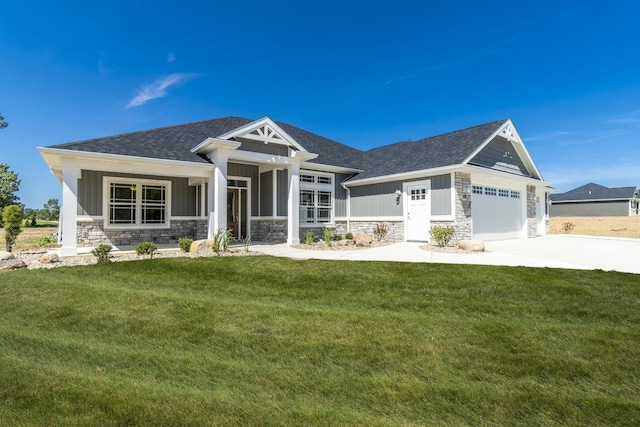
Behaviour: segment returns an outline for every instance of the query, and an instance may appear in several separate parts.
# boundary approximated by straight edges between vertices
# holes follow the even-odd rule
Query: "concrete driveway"
[[[407,242],[369,249],[332,251],[328,250],[310,250],[293,248],[285,244],[255,244],[250,248],[269,255],[303,259],[367,260],[469,264],[541,267],[577,269],[601,269],[640,274],[640,239],[609,238],[567,235],[552,235],[533,239],[515,239],[485,242],[486,252],[467,254],[432,252],[420,249],[421,243]]]

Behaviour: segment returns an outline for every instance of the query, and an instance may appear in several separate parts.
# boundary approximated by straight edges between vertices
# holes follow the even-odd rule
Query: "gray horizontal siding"
[[[255,152],[259,153],[276,155],[285,156],[285,157],[289,155],[288,151],[288,147],[284,145],[272,143],[266,144],[262,142],[255,141],[242,138],[238,138],[238,141],[242,143],[238,150]]]
[[[103,194],[103,176],[116,177],[146,179],[171,181],[171,216],[196,216],[196,186],[188,186],[188,179],[155,175],[144,175],[97,171],[82,170],[82,178],[78,180],[78,215],[102,216]]]
[[[554,217],[573,216],[628,216],[630,211],[629,201],[612,201],[610,202],[586,202],[564,203],[553,203],[550,207],[550,216]]]
[[[512,143],[500,137],[496,137],[479,153],[469,163],[478,165],[505,172],[526,176],[530,175],[521,159],[517,153]]]
[[[407,182],[431,180],[431,215],[451,215],[451,175],[448,174],[420,178],[408,181],[398,181],[361,186],[351,187],[351,217],[364,216],[364,217],[387,216],[403,216],[403,202],[400,197],[399,201],[395,194],[397,190],[403,191],[403,182]]]

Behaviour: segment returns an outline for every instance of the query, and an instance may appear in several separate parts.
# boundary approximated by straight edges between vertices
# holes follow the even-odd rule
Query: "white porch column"
[[[287,244],[292,245],[300,244],[299,233],[299,173],[300,165],[299,161],[293,161],[291,165],[288,168],[288,207],[287,211],[288,221],[288,233]]]
[[[63,175],[62,184],[62,196],[61,231],[62,242],[61,255],[64,256],[77,255],[77,201],[78,167],[72,164],[63,163],[62,168]]]
[[[214,177],[214,184],[213,207],[214,214],[213,219],[213,229],[208,231],[210,235],[215,234],[218,230],[227,228],[227,176],[229,152],[226,150],[221,150],[219,149],[214,152],[211,158],[215,166]]]

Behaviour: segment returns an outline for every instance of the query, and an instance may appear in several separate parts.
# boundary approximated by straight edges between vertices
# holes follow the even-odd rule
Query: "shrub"
[[[229,243],[235,240],[232,233],[232,230],[228,229],[227,230],[220,228],[216,233],[213,240],[212,249],[218,256],[222,253],[227,252]]]
[[[179,248],[184,252],[189,252],[190,250],[191,244],[193,243],[193,239],[189,238],[180,238],[178,241]]]
[[[249,247],[251,243],[252,237],[251,239],[251,235],[247,235],[249,236],[246,236],[243,242],[245,252],[249,252]]]
[[[2,213],[3,227],[5,231],[6,252],[11,252],[13,246],[18,236],[22,230],[23,212],[19,205],[9,205],[4,208]]]
[[[304,238],[305,236],[305,242],[307,245],[311,245],[315,240],[316,238],[313,232],[309,230],[308,229],[305,233]]]
[[[349,240],[353,240],[353,234],[350,232],[349,232],[345,234],[345,239]]]
[[[110,251],[112,250],[112,246],[107,244],[100,244],[90,252],[98,258],[98,262],[101,263],[106,263],[110,262],[109,255],[110,257]]]
[[[430,230],[431,239],[435,240],[439,247],[444,247],[449,243],[455,232],[455,228],[451,226],[433,226]]]
[[[382,241],[386,236],[388,233],[388,227],[387,225],[382,223],[377,223],[373,231],[374,236],[378,241]]]
[[[343,236],[340,234],[336,234],[332,235],[332,240],[337,241],[338,241],[342,240]]]
[[[329,228],[325,227],[324,229],[323,227],[323,239],[325,243],[327,246],[331,246],[332,242],[332,230]]]
[[[562,224],[561,231],[563,233],[568,234],[572,232],[576,225],[570,222],[565,222]]]
[[[43,247],[48,245],[51,244],[57,243],[57,241],[56,237],[52,234],[50,235],[41,237],[37,242],[38,246]]]
[[[149,242],[143,242],[139,244],[138,244],[136,248],[136,253],[139,255],[150,255],[151,260],[152,259],[155,252],[156,254],[157,250],[157,246],[155,243]]]

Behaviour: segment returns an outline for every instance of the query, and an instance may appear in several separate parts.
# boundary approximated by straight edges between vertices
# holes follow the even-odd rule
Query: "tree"
[[[8,125],[8,123],[4,121],[4,118],[0,112],[0,129],[6,128]]]
[[[3,208],[10,205],[18,204],[19,200],[17,193],[21,181],[18,178],[18,174],[10,170],[8,164],[0,163],[0,227],[2,224],[2,220],[1,222]]]
[[[20,206],[14,204],[6,207],[3,210],[2,216],[4,225],[6,246],[6,250],[10,253],[18,235],[22,232],[23,213]]]
[[[41,214],[42,219],[54,221],[59,219],[59,210],[60,212],[59,202],[57,198],[51,198],[43,205],[43,209],[39,212],[45,211],[45,214]]]

